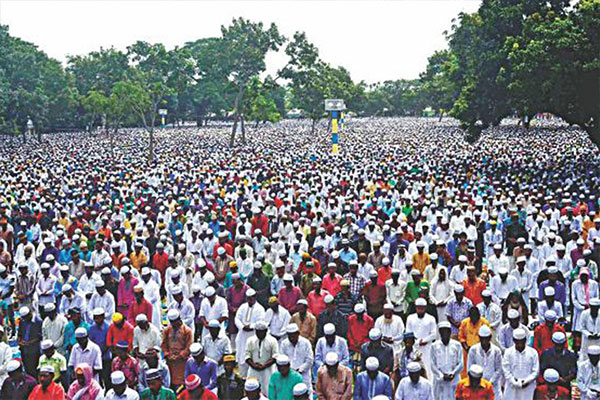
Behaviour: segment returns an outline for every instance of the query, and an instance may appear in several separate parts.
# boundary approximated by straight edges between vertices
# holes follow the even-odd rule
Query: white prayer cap
[[[438,329],[451,329],[451,326],[450,322],[446,321],[443,321],[438,323]]]
[[[509,274],[508,273],[508,269],[505,267],[500,267],[498,271],[498,274],[503,275]]]
[[[180,318],[180,313],[179,311],[175,309],[168,310],[167,317],[169,321],[174,321]]]
[[[373,357],[368,357],[365,363],[367,370],[372,371],[374,371],[378,369],[379,367],[379,362],[377,358]]]
[[[425,306],[427,305],[427,301],[424,298],[420,297],[418,298],[417,298],[415,302],[415,306]]]
[[[331,323],[327,323],[326,325],[325,323],[323,330],[325,335],[330,335],[335,334],[336,328],[335,330],[335,325]]]
[[[326,355],[325,360],[325,364],[331,366],[335,365],[339,363],[339,357],[337,353],[335,352],[328,352]]]
[[[526,263],[527,261],[527,260],[526,256],[519,256],[517,259],[517,263],[523,262]]]
[[[105,282],[102,280],[100,279],[95,281],[95,287],[97,288],[101,288],[105,287]]]
[[[589,303],[591,307],[592,306],[600,306],[600,298],[595,297],[595,298],[590,299]]]
[[[143,267],[141,273],[142,276],[149,275],[151,274],[151,270],[147,267]]]
[[[30,309],[28,307],[24,306],[20,308],[19,311],[20,316],[25,316],[29,314],[30,313]]]
[[[547,296],[554,296],[555,294],[555,289],[553,287],[549,286],[547,286],[544,290],[544,295]]]
[[[364,313],[365,311],[365,307],[363,303],[357,303],[354,307],[354,312],[357,313]]]
[[[390,400],[390,398],[388,396],[384,395],[378,395],[374,397],[370,400]]]
[[[87,329],[83,327],[80,327],[75,330],[75,337],[78,338],[84,338],[88,336],[88,334]]]
[[[190,352],[192,356],[194,356],[198,355],[202,352],[203,348],[201,343],[195,342],[190,345]]]
[[[116,371],[111,373],[111,383],[114,385],[119,385],[125,382],[125,377],[123,372],[119,371]]]
[[[284,365],[288,365],[290,364],[290,360],[288,356],[284,354],[280,354],[276,356],[276,361],[277,365],[283,366]]]
[[[55,304],[53,303],[46,303],[48,304],[44,305],[44,311],[47,312],[51,312],[55,310],[56,308]]]
[[[257,322],[256,322],[254,327],[256,331],[257,330],[267,330],[268,328],[267,323],[264,321],[259,321]]]
[[[477,364],[472,364],[468,372],[471,377],[476,378],[481,378],[483,374],[483,367]]]
[[[548,268],[548,273],[553,274],[557,274],[558,272],[558,267],[554,265],[549,267]]]
[[[209,321],[208,326],[210,328],[220,328],[220,324],[218,320],[214,319],[213,319]]]
[[[68,284],[64,284],[62,288],[62,293],[66,293],[71,290],[72,290],[72,286],[71,285],[67,283]]]
[[[492,333],[490,328],[486,325],[482,325],[479,330],[477,334],[481,337],[491,337]]]
[[[565,343],[566,339],[566,335],[562,332],[554,332],[552,335],[552,341],[555,343],[560,344]]]
[[[105,312],[103,308],[99,307],[97,307],[93,309],[92,314],[94,316],[105,316]],[[145,314],[141,314],[139,315],[143,315]]]
[[[284,282],[293,282],[293,278],[291,274],[287,273],[285,273],[283,278]]]
[[[544,371],[543,376],[545,381],[549,383],[557,383],[560,377],[559,374],[555,369],[549,368]]]
[[[468,260],[468,258],[464,255],[460,255],[458,259],[459,262],[467,262]]]
[[[54,374],[55,372],[54,367],[51,365],[43,365],[40,369],[40,373],[49,373]]]
[[[590,346],[589,346],[587,351],[588,355],[600,355],[600,346],[596,345],[592,345]]]
[[[148,321],[147,316],[145,314],[141,313],[137,315],[135,319],[136,323],[138,323]]]
[[[130,272],[130,268],[127,266],[123,266],[122,268],[121,266],[120,272],[122,275],[126,274]]]
[[[300,396],[304,395],[308,393],[308,388],[306,384],[304,383],[297,383],[293,388],[293,395],[296,396]]]
[[[47,339],[41,342],[40,346],[42,350],[46,350],[52,347],[53,346],[53,342],[51,340]]]
[[[171,294],[174,295],[182,294],[183,291],[181,286],[178,285],[178,286],[173,287],[172,291],[171,289]]]
[[[299,332],[299,328],[297,324],[296,323],[292,323],[287,326],[286,331],[287,334],[291,334]]]
[[[513,331],[513,339],[516,340],[523,340],[525,339],[527,334],[526,333],[524,329],[520,328],[519,328]]]
[[[372,340],[377,340],[381,339],[382,335],[382,333],[380,329],[376,328],[372,328],[369,332],[369,339]]]
[[[20,369],[21,368],[21,364],[20,361],[14,359],[9,361],[8,362],[6,368],[8,373],[10,373]]]
[[[297,304],[300,305],[308,306],[308,304],[306,300],[307,299],[302,299],[298,300]]]
[[[481,294],[483,298],[484,297],[491,297],[492,295],[491,291],[488,289],[484,289]]]
[[[554,321],[557,319],[557,315],[555,311],[553,310],[546,310],[544,314],[544,317],[546,321]]]
[[[216,294],[216,291],[214,287],[210,286],[209,286],[205,289],[205,293],[204,293],[206,297],[210,297]]]
[[[325,296],[324,301],[325,304],[330,304],[332,303],[334,299],[332,295],[329,294]]]
[[[519,311],[518,311],[514,309],[510,309],[507,313],[507,315],[508,319],[512,319],[519,318],[520,316]]]
[[[384,303],[383,309],[386,310],[393,310],[394,308],[392,304],[390,303],[386,303],[385,305]]]
[[[415,373],[421,371],[421,367],[420,363],[416,362],[412,361],[414,362],[410,362],[407,366],[407,369],[409,373]]]
[[[438,258],[438,257],[437,253],[434,253],[430,254],[430,259],[433,260],[437,260]]]
[[[253,378],[248,378],[250,379],[247,379],[244,385],[244,389],[247,391],[251,391],[250,392],[258,390],[260,387],[260,385],[257,379]]]
[[[464,287],[462,285],[458,284],[454,286],[454,292],[460,293],[464,293]]]

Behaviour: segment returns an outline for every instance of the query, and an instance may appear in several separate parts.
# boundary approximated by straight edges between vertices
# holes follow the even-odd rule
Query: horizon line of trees
[[[10,35],[7,26],[0,27],[0,133],[25,137],[28,118],[32,119],[38,133],[64,128],[77,128],[101,126],[114,133],[122,126],[141,126],[149,133],[148,161],[153,161],[154,135],[159,119],[159,109],[167,109],[169,124],[195,120],[200,126],[212,118],[233,120],[229,145],[245,141],[246,122],[277,122],[292,109],[301,109],[304,116],[312,121],[312,130],[324,115],[323,102],[325,98],[343,98],[349,109],[362,116],[388,116],[419,115],[429,106],[441,117],[448,114],[460,120],[467,140],[476,141],[482,129],[498,124],[506,116],[517,115],[528,122],[536,113],[549,112],[585,129],[594,143],[600,146],[600,0],[581,0],[572,7],[567,0],[483,0],[477,13],[459,13],[447,35],[448,49],[437,51],[429,58],[427,67],[418,79],[402,79],[371,84],[354,82],[345,67],[334,67],[320,58],[318,50],[301,31],[286,39],[274,23],[268,26],[242,18],[234,19],[229,26],[222,26],[220,36],[200,39],[169,50],[159,43],[136,42],[121,51],[111,47],[68,58],[66,67],[30,43]],[[283,50],[289,61],[273,75],[264,75],[266,54]]]

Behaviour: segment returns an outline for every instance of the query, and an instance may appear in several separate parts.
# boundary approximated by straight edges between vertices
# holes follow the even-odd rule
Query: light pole
[[[30,117],[28,115],[27,120],[26,126],[27,130],[27,133],[30,135],[34,134],[33,133],[34,128],[34,124]]]
[[[331,120],[332,147],[332,154],[339,154],[339,129],[338,120],[342,117],[342,113],[346,108],[344,100],[340,99],[325,99],[325,111],[329,112]]]

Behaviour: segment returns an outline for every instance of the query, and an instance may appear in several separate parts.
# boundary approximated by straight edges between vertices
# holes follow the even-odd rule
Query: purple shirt
[[[566,304],[566,294],[565,285],[559,281],[555,281],[554,285],[549,285],[549,280],[546,280],[539,285],[538,295],[538,299],[544,299],[544,289],[548,286],[553,286],[555,290],[555,301],[556,301],[562,304]]]
[[[195,374],[199,376],[203,384],[207,389],[211,390],[215,388],[217,383],[217,363],[210,359],[205,357],[203,364],[198,364],[194,358],[190,357],[186,362],[185,367],[185,374],[184,378],[188,379],[187,378],[190,374]]]

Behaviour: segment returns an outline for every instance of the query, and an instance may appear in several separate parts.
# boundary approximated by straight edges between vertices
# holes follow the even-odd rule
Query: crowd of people
[[[288,121],[249,128],[247,143],[229,148],[227,126],[171,129],[157,132],[154,160],[148,165],[146,134],[135,129],[109,134],[48,134],[42,143],[5,140],[0,146],[0,399],[137,400],[294,400],[571,399],[600,399],[600,303],[598,280],[600,257],[600,154],[580,129],[546,120],[527,130],[512,121],[486,130],[476,145],[466,143],[456,121],[421,118],[354,119],[341,129],[340,154],[333,156],[325,133],[313,135],[305,121]]]

